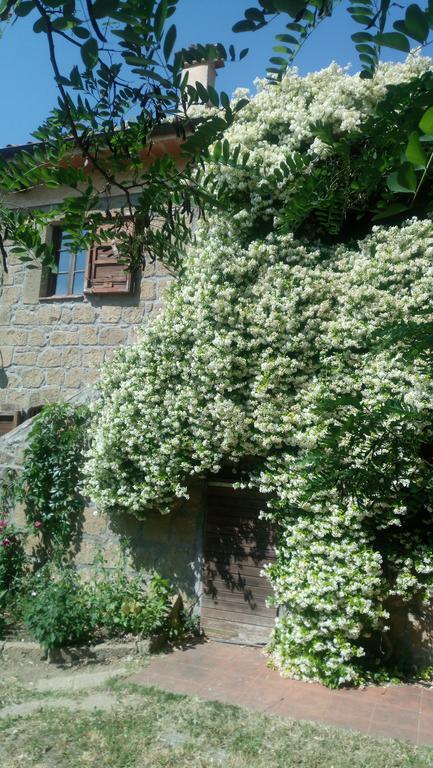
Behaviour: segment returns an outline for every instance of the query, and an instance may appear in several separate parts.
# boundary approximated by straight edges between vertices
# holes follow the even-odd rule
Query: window
[[[87,251],[83,250],[76,252],[72,250],[67,238],[60,227],[55,227],[53,235],[58,269],[57,273],[52,272],[50,277],[49,294],[53,296],[78,295],[83,293],[85,285],[85,278],[87,259]]]
[[[18,413],[0,413],[0,436],[7,434],[10,431],[16,428],[20,422],[19,415]]]
[[[131,289],[131,273],[127,271],[124,265],[119,263],[119,256],[115,242],[106,242],[95,246],[89,250],[74,251],[67,237],[59,226],[53,227],[53,241],[56,254],[57,272],[50,273],[46,287],[46,292],[42,290],[43,295],[54,297],[71,296],[78,296],[84,293],[97,294],[129,293]]]

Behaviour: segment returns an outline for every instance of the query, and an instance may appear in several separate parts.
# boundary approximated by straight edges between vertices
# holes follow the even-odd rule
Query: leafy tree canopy
[[[209,176],[200,175],[201,163],[211,156],[214,164],[242,165],[246,160],[236,145],[229,145],[223,136],[245,101],[231,105],[228,96],[210,87],[193,86],[183,75],[183,64],[194,59],[235,60],[236,52],[232,45],[227,51],[223,45],[200,45],[190,51],[177,51],[175,13],[179,0],[88,0],[80,5],[73,0],[2,0],[0,16],[5,22],[33,15],[35,34],[44,34],[58,92],[58,102],[43,125],[34,133],[35,145],[0,163],[0,187],[5,193],[0,209],[0,251],[7,269],[6,241],[12,241],[11,251],[31,266],[35,261],[54,265],[52,245],[45,242],[44,225],[53,218],[61,219],[76,249],[115,235],[125,261],[134,269],[148,258],[161,257],[176,268],[190,234],[189,222],[194,212],[226,205],[225,188],[209,186]],[[361,77],[370,78],[375,71],[382,46],[404,51],[429,44],[433,18],[431,2],[424,9],[415,4],[404,5],[401,18],[390,27],[390,0],[361,0],[347,9],[363,29],[353,37],[362,65]],[[430,98],[426,94],[400,129],[403,164],[398,157],[393,168],[385,164],[390,177],[385,188],[381,182],[385,168],[376,159],[371,181],[378,179],[384,198],[376,201],[378,212],[400,213],[409,206],[427,180],[431,157],[429,143],[433,130]],[[277,41],[268,74],[273,82],[281,78],[299,49],[323,18],[333,13],[333,0],[259,0],[257,7],[247,8],[243,19],[233,27],[236,32],[260,29],[273,20],[287,22]],[[22,192],[39,185],[68,188],[71,192],[52,211],[28,210],[22,203]],[[150,154],[155,131],[169,123],[183,141],[183,168],[179,168],[170,153],[156,159]],[[60,38],[76,49],[77,61],[70,72],[61,71],[56,47]],[[125,214],[134,220],[134,227],[126,231],[123,225]],[[215,110],[200,110],[199,117],[195,106],[211,104]],[[341,145],[339,162],[343,168],[346,149]],[[243,48],[240,59],[249,52]],[[399,196],[390,202],[390,194]]]

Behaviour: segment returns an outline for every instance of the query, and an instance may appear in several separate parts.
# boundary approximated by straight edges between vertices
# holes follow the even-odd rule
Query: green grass
[[[433,750],[395,741],[387,741],[317,725],[288,721],[213,702],[206,703],[194,698],[164,693],[158,690],[127,685],[118,679],[111,686],[118,700],[115,709],[109,712],[86,712],[61,709],[59,700],[27,717],[0,720],[0,765],[4,768],[209,768],[219,766],[232,768],[433,768]]]

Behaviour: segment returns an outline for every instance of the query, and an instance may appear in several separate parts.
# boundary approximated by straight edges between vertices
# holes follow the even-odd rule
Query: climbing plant
[[[411,215],[393,226],[371,222],[376,183],[385,184],[388,164],[400,151],[400,138],[386,127],[401,112],[403,120],[409,119],[404,92],[423,92],[433,64],[427,59],[410,59],[406,64],[381,66],[372,79],[352,78],[336,66],[302,78],[292,71],[276,86],[266,85],[237,118],[227,137],[250,154],[242,170],[229,165],[211,170],[214,184],[224,185],[228,209],[200,225],[195,246],[190,248],[182,275],[168,293],[165,309],[134,348],[120,351],[103,375],[86,471],[89,491],[106,512],[123,509],[143,518],[151,505],[168,512],[174,498],[187,496],[190,477],[216,472],[226,462],[236,462],[243,471],[243,482],[271,495],[263,512],[282,529],[277,562],[266,570],[281,609],[271,645],[272,657],[284,674],[334,685],[363,681],[384,663],[380,650],[393,627],[392,600],[428,604],[433,597],[433,540],[431,455],[433,442],[432,373],[433,224],[429,215],[430,197],[424,196],[419,219]],[[363,219],[360,231],[345,228],[344,221]],[[375,152],[384,174],[371,167]],[[344,200],[345,213],[329,211]],[[322,172],[327,174],[326,195],[322,187]],[[384,114],[392,102],[395,115]],[[302,217],[292,213],[302,203]]]
[[[88,417],[88,406],[75,407],[67,404],[55,404],[46,407],[36,418],[29,435],[28,447],[25,449],[23,467],[20,476],[20,497],[24,504],[27,521],[35,532],[39,534],[41,545],[39,555],[43,560],[54,559],[61,559],[71,553],[81,530],[85,502],[81,490],[83,457],[87,441]]]

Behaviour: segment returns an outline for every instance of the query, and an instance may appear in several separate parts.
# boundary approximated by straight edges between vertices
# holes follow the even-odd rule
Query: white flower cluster
[[[272,656],[285,674],[335,685],[359,680],[363,638],[386,626],[386,598],[396,594],[406,599],[418,592],[426,599],[433,593],[433,549],[421,527],[430,525],[433,489],[429,460],[422,453],[433,440],[433,385],[430,346],[422,340],[433,322],[433,222],[413,219],[400,227],[377,228],[356,246],[314,246],[277,233],[249,240],[251,217],[278,193],[273,182],[266,186],[267,172],[287,151],[312,134],[310,126],[315,119],[333,119],[336,131],[350,130],[383,94],[387,83],[411,79],[431,65],[421,58],[404,65],[384,65],[373,81],[352,78],[336,67],[303,78],[289,74],[280,87],[265,88],[243,112],[229,139],[249,147],[263,169],[264,191],[251,189],[252,212],[232,218],[219,213],[201,225],[178,281],[170,289],[163,312],[134,348],[121,350],[104,373],[92,434],[92,443],[87,465],[88,489],[100,508],[108,512],[121,509],[143,517],[152,505],[168,513],[174,497],[187,497],[190,477],[217,471],[224,462],[242,462],[243,457],[256,457],[256,465],[245,481],[271,495],[267,514],[281,529],[277,564],[267,568],[281,612],[272,641]],[[239,179],[237,169],[227,168],[224,173],[234,190]],[[416,547],[411,551],[410,540],[416,535]],[[268,137],[278,135],[278,146]]]

